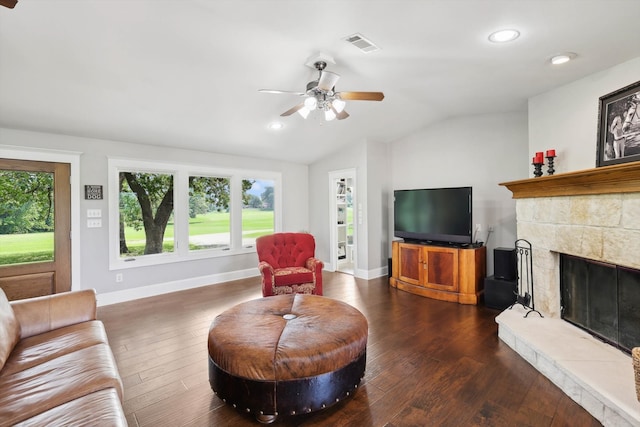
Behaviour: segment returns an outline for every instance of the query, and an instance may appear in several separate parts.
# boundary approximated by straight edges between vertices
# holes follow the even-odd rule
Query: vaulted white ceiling
[[[640,56],[640,1],[634,0],[122,0],[19,0],[15,9],[0,8],[0,126],[153,145],[175,147],[310,163],[348,144],[364,141],[390,142],[443,119],[458,116],[526,110],[527,98]],[[320,52],[336,60],[326,68],[342,75],[335,88],[339,91],[383,91],[386,97],[382,102],[348,101],[348,120],[326,122],[317,111],[304,120],[298,115],[278,117],[301,100],[295,95],[258,93],[259,88],[301,91],[318,73],[304,64]],[[522,36],[512,43],[498,45],[487,42],[488,33],[501,28],[517,28]],[[343,39],[354,33],[360,33],[382,48],[378,52],[364,53]],[[549,57],[562,52],[576,52],[577,58],[566,65],[550,66]],[[267,125],[277,119],[285,125],[280,131],[268,130]]]

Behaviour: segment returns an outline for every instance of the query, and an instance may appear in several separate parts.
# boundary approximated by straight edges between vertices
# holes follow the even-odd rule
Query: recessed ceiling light
[[[283,128],[284,126],[282,122],[273,122],[268,125],[268,127],[269,129],[274,130],[279,130]]]
[[[562,53],[564,54],[560,54],[553,56],[550,60],[550,62],[554,65],[558,65],[563,64],[570,61],[576,57],[576,53]]]
[[[488,38],[490,42],[497,43],[503,43],[512,41],[516,39],[520,36],[520,32],[516,30],[512,29],[503,29],[505,30],[500,30],[490,34]]]

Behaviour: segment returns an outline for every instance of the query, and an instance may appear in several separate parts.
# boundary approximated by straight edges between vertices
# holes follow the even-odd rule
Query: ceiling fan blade
[[[336,83],[340,77],[338,74],[332,72],[326,71],[322,71],[318,83],[318,88],[324,91],[329,91],[333,89]]]
[[[282,117],[288,116],[294,113],[295,113],[304,107],[304,103],[301,103],[293,107],[281,114]]]
[[[347,100],[355,100],[376,101],[382,101],[384,98],[384,94],[381,92],[339,92],[338,95],[340,99]]]
[[[305,95],[306,94],[301,92],[287,91],[280,90],[262,89],[257,90],[262,93],[282,94],[289,94],[301,96]]]
[[[0,5],[5,7],[13,9],[16,5],[17,4],[17,0],[0,0]]]
[[[336,115],[337,120],[342,120],[348,118],[350,115],[344,110],[340,111],[342,112],[337,112],[332,106],[333,113],[334,112]]]

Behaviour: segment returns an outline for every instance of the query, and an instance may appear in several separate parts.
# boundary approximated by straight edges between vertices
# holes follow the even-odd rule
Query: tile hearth
[[[524,318],[525,311],[522,306],[517,305],[497,316],[499,338],[513,349],[597,419],[606,426],[640,426],[640,403],[636,397],[633,366],[631,357],[619,350],[598,340],[589,334],[563,320],[556,318],[540,318],[535,312]]]

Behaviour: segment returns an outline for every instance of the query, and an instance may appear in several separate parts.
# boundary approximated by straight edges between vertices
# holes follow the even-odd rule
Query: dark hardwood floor
[[[344,301],[358,308],[368,318],[369,328],[366,375],[354,397],[326,410],[298,417],[279,418],[274,425],[291,426],[600,426],[595,419],[512,350],[498,339],[495,318],[499,311],[480,306],[469,306],[437,301],[390,288],[385,277],[368,281],[357,279],[345,274],[324,272],[324,296]],[[251,416],[237,412],[216,397],[208,385],[207,336],[210,323],[216,315],[239,302],[261,297],[259,278],[256,277],[98,308],[98,316],[105,324],[124,384],[125,396],[124,407],[130,426],[254,426],[258,424]]]

